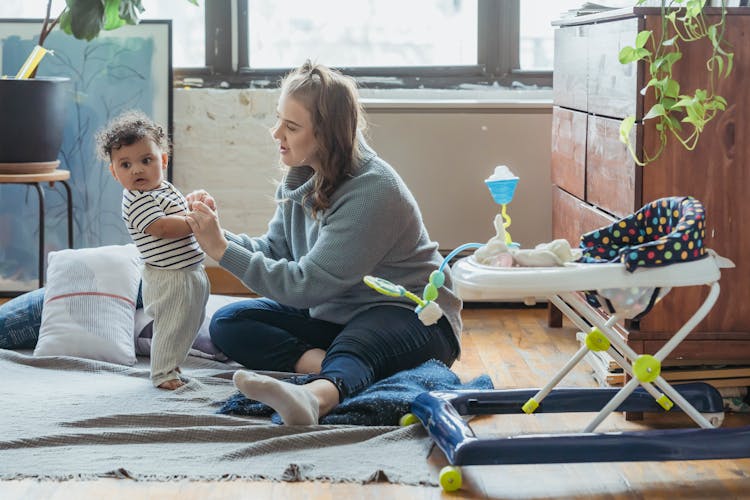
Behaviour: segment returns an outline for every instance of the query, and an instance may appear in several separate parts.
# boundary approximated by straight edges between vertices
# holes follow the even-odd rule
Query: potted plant
[[[45,53],[44,44],[50,33],[57,27],[78,39],[89,41],[97,37],[102,30],[113,30],[128,24],[138,24],[143,11],[142,0],[66,0],[66,7],[54,18],[51,11],[52,0],[48,0],[42,27],[36,47],[15,77],[3,77],[0,81],[0,102],[4,103],[0,109],[0,161],[4,173],[37,173],[46,169],[55,169],[58,163],[57,159],[62,141],[66,107],[69,98],[66,90],[68,78],[35,78],[36,70]],[[198,5],[197,0],[188,0],[191,4]]]
[[[635,123],[635,115],[625,118],[620,127],[620,139],[627,147],[635,161],[640,165],[646,165],[660,156],[670,138],[677,140],[688,150],[694,149],[707,123],[727,107],[726,99],[715,93],[717,81],[729,77],[733,68],[733,51],[725,38],[726,0],[720,1],[721,13],[718,22],[708,23],[705,13],[706,0],[661,0],[661,30],[657,33],[648,30],[639,32],[633,46],[624,47],[618,55],[622,65],[642,61],[647,65],[647,82],[640,92],[654,104],[644,113],[643,121],[654,120],[658,138],[656,150],[650,151],[643,149],[643,157],[639,159],[631,142],[631,131]],[[683,57],[682,44],[710,44],[710,54],[706,63],[705,86],[687,93],[674,76],[673,70]],[[637,0],[637,7],[646,4],[649,0]]]

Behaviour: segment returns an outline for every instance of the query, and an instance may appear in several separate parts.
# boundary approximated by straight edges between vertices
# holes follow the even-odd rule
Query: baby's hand
[[[188,206],[192,208],[194,202],[199,201],[203,203],[213,210],[216,211],[217,208],[215,200],[206,190],[200,189],[201,190],[196,190],[186,195],[186,199],[188,203]]]

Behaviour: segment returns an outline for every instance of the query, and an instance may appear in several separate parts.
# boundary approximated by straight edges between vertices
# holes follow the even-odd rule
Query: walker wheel
[[[447,492],[457,491],[462,487],[462,476],[459,468],[455,466],[446,466],[441,469],[439,476],[439,482],[443,490]]]
[[[405,413],[399,420],[399,425],[403,427],[412,425],[416,424],[420,422],[417,416],[412,413]]]

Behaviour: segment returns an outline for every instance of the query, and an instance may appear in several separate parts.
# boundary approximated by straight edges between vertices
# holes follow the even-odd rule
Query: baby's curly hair
[[[96,134],[96,143],[98,156],[104,160],[111,160],[112,151],[122,147],[131,145],[140,140],[146,138],[150,139],[163,151],[169,153],[170,144],[164,129],[145,114],[138,110],[130,110],[124,112],[110,121],[107,125]]]

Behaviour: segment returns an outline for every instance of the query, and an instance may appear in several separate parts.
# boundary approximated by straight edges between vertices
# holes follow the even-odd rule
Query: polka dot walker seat
[[[702,243],[705,236],[705,212],[702,203],[691,196],[685,197],[669,197],[656,200],[646,205],[636,212],[608,226],[584,234],[579,245],[583,252],[581,262],[591,263],[606,262],[623,262],[627,271],[632,272],[639,267],[654,267],[700,259],[708,255]]]
[[[700,202],[692,197],[668,197],[651,202],[633,214],[608,226],[581,236],[582,260],[558,266],[540,267],[500,267],[484,265],[472,256],[460,259],[451,267],[454,287],[463,300],[519,300],[530,304],[543,297],[560,310],[577,328],[582,341],[579,350],[540,388],[469,391],[434,391],[421,394],[412,404],[412,410],[451,464],[441,471],[440,480],[444,487],[454,489],[462,482],[458,466],[471,465],[527,464],[620,461],[647,461],[750,457],[750,428],[719,429],[723,416],[723,397],[710,383],[670,384],[661,375],[661,365],[711,310],[719,295],[721,269],[734,267],[734,263],[705,247],[705,212]],[[648,312],[654,304],[673,287],[709,287],[700,305],[662,345],[641,346],[657,352],[638,352],[626,342],[632,322]],[[596,414],[581,432],[487,438],[480,438],[471,430],[466,415],[519,414],[585,412]],[[596,430],[612,411],[660,412],[683,411],[701,429],[679,429],[607,433]],[[557,387],[571,370],[590,354],[606,353],[630,376],[623,387],[577,388]],[[686,303],[678,313],[688,312]]]

